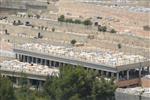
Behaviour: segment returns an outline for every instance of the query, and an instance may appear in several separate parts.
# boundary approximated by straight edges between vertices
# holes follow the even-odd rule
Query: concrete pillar
[[[52,67],[52,61],[49,60],[49,66]]]
[[[38,64],[38,58],[35,58],[36,62],[35,60],[36,64]]]
[[[117,72],[116,75],[117,81],[119,81],[119,72]]]
[[[131,79],[130,78],[129,75],[129,71],[128,69],[126,75],[127,73],[127,80]]]
[[[112,71],[111,73],[111,77],[114,77],[114,73]]]
[[[101,76],[105,75],[104,74],[104,71],[101,71]]]
[[[109,75],[109,72],[106,71],[106,77],[110,76]]]
[[[31,85],[30,80],[31,79],[27,79],[27,86],[30,86]]]
[[[39,81],[38,91],[39,90],[42,88],[42,81]]]
[[[142,68],[139,68],[139,77],[141,77],[141,74]]]
[[[58,67],[61,67],[61,62],[58,62]]]
[[[47,66],[47,61],[48,60],[44,59],[44,65]]]
[[[16,85],[19,85],[19,80],[16,76]]]

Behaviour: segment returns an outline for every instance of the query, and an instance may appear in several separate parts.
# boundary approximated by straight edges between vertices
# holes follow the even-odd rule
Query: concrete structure
[[[59,72],[59,70],[55,68],[48,68],[48,66],[44,66],[35,64],[31,64],[23,62],[22,62],[15,60],[12,60],[8,61],[4,61],[1,63],[0,64],[0,72],[2,76],[2,77],[6,77],[10,78],[13,82],[15,86],[19,86],[20,85],[20,81],[22,78],[26,78],[28,83],[26,83],[32,87],[34,87],[40,89],[42,88],[43,84],[45,81],[48,75],[49,76],[58,76]]]
[[[53,52],[52,51],[48,51],[48,53],[46,48],[42,48],[40,47],[45,45],[37,45],[37,48],[34,48],[35,45],[31,45],[28,47],[24,47],[24,45],[20,46],[15,46],[14,51],[16,54],[16,58],[21,61],[23,62],[34,63],[44,65],[46,65],[50,67],[59,67],[67,65],[79,66],[78,65],[85,67],[87,69],[91,69],[98,70],[101,75],[108,77],[116,77],[118,86],[121,87],[125,87],[134,85],[138,85],[140,82],[141,75],[142,76],[146,74],[149,74],[149,60],[144,58],[140,59],[142,60],[137,61],[134,59],[135,61],[133,62],[129,60],[130,58],[127,59],[131,62],[126,63],[116,64],[108,64],[104,60],[103,64],[100,59],[100,62],[96,62],[92,60],[84,60],[89,58],[84,58],[83,58],[84,56],[79,56],[73,55],[71,58],[71,55],[66,56],[65,53],[60,54],[60,49],[62,52],[66,52],[68,54],[71,52],[62,50],[65,50],[59,47],[51,46],[55,48]],[[97,55],[93,57],[101,56],[102,55]],[[49,50],[52,50],[54,48],[49,48]],[[74,54],[78,54],[75,50]],[[70,48],[65,47],[68,49]],[[95,59],[96,61],[96,58],[92,58]],[[81,53],[83,53],[82,50]],[[109,60],[108,62],[110,62]]]
[[[150,100],[150,88],[146,88],[137,87],[133,88],[128,88],[122,89],[124,88],[118,88],[115,93],[115,100]]]

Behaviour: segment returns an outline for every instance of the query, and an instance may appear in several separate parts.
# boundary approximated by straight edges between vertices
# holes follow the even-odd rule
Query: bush
[[[64,22],[73,23],[75,22],[70,18],[69,18],[65,20],[66,21]]]
[[[121,49],[122,48],[121,44],[118,44],[118,49]]]
[[[81,20],[77,19],[73,22],[76,24],[81,24],[83,22]]]
[[[99,26],[98,29],[98,31],[106,32],[107,31],[107,27],[105,26]]]
[[[112,33],[116,33],[117,31],[115,29],[111,29],[110,33],[111,32]]]
[[[65,17],[66,16],[62,15],[58,18],[58,21],[63,22],[65,21]]]
[[[40,15],[37,14],[36,17],[38,20],[40,17]]]
[[[84,23],[82,24],[87,25],[92,25],[92,24],[91,20],[88,19],[82,22]]]
[[[75,45],[77,41],[74,39],[72,41],[71,39],[71,44],[74,45]]]
[[[53,32],[55,32],[55,28],[53,26],[52,31]]]

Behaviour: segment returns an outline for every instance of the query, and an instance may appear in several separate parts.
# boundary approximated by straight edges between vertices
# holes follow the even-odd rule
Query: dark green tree
[[[73,22],[76,24],[82,24],[82,21],[78,19],[77,19]]]
[[[111,32],[112,33],[116,33],[117,31],[115,29],[111,29],[110,33]]]
[[[120,48],[121,50],[122,46],[119,42],[118,47],[119,50]]]
[[[93,71],[90,70],[90,71],[85,70],[83,67],[77,67],[75,68],[71,66],[66,66],[68,67],[62,67],[60,68],[60,72],[59,77],[48,77],[46,82],[44,86],[44,90],[47,95],[48,95],[50,100],[100,100],[100,99],[101,98],[105,98],[101,100],[112,100],[114,99],[110,99],[114,96],[114,92],[116,88],[113,82],[113,80],[108,81],[103,78],[97,78],[97,73]]]
[[[105,26],[98,26],[98,31],[102,32],[106,32],[107,31],[107,27]]]
[[[77,41],[74,39],[72,41],[71,39],[71,44],[74,45],[75,45]]]
[[[65,20],[65,22],[70,23],[74,23],[73,19],[69,18]]]
[[[52,31],[53,32],[55,32],[55,28],[53,26]]]
[[[14,92],[13,85],[11,81],[9,79],[1,77],[1,74],[0,76],[0,100],[16,100],[16,98]]]
[[[92,24],[91,20],[88,19],[82,22],[84,23],[82,24],[87,25],[92,25]]]
[[[58,18],[58,21],[63,22],[65,21],[65,17],[66,16],[62,15]]]

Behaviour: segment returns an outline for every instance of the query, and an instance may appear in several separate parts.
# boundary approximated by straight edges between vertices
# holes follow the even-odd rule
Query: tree
[[[73,22],[76,24],[81,24],[83,22],[81,20],[77,19]]]
[[[87,25],[92,25],[92,24],[91,20],[88,19],[82,22],[84,23],[82,24]]]
[[[39,13],[38,15],[37,13],[36,18],[39,19],[40,17]]]
[[[71,39],[71,44],[74,45],[75,45],[77,41],[74,39],[72,41]]]
[[[58,21],[63,22],[65,21],[65,17],[66,16],[62,15],[58,18]]]
[[[103,78],[97,78],[97,73],[91,70],[89,71],[85,70],[84,68],[79,66],[75,68],[71,66],[60,67],[60,72],[59,77],[48,77],[45,83],[44,88],[44,92],[48,95],[50,100],[52,99],[53,100],[98,100],[101,98],[105,98],[101,100],[113,100],[109,98],[111,98],[114,96],[114,92],[116,88],[116,87],[113,82],[113,80],[108,81]]]
[[[122,47],[120,43],[118,45],[118,49],[121,49]]]
[[[96,80],[94,83],[92,91],[92,98],[95,100],[99,100],[100,97],[102,100],[115,100],[114,97],[114,93],[117,87],[114,83],[114,79],[107,80],[102,77],[101,76],[100,80]]]
[[[55,28],[53,26],[52,31],[53,32],[55,32]]]
[[[106,32],[107,31],[107,27],[105,26],[98,26],[98,31]]]
[[[65,20],[65,22],[72,23],[74,23],[73,19],[69,18]]]
[[[16,100],[16,98],[14,92],[13,86],[11,81],[9,79],[1,77],[1,74],[0,77],[0,99],[3,100]]]
[[[111,29],[110,33],[111,32],[112,33],[116,33],[117,31],[115,29]]]

